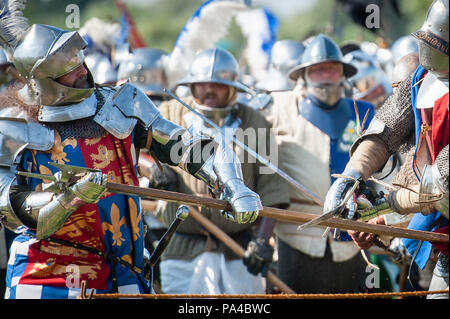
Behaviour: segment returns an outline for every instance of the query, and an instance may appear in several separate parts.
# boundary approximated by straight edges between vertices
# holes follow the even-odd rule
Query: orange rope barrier
[[[213,299],[222,299],[226,298],[235,299],[356,299],[379,298],[405,297],[416,296],[423,296],[431,294],[440,294],[449,293],[449,289],[444,290],[430,291],[395,292],[377,293],[354,293],[332,294],[219,294],[215,295],[207,294],[121,294],[117,293],[113,294],[93,294],[92,291],[88,297],[84,289],[78,299],[108,299],[131,298],[154,299],[198,299],[202,298]]]

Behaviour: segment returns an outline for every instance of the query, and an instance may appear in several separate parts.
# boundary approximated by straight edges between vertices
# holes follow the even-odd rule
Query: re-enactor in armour
[[[148,293],[152,290],[144,276],[144,230],[139,197],[110,193],[106,187],[107,181],[138,186],[137,163],[139,149],[148,147],[159,161],[174,166],[178,166],[211,185],[217,185],[233,208],[229,215],[238,223],[254,222],[262,206],[258,195],[245,186],[236,156],[227,146],[199,136],[194,136],[187,130],[165,119],[146,95],[131,83],[116,87],[96,87],[84,62],[83,50],[87,45],[79,34],[40,24],[28,26],[18,7],[13,8],[3,7],[1,11],[2,41],[13,52],[13,63],[27,84],[18,91],[10,90],[1,98],[0,119],[0,216],[2,225],[19,233],[12,245],[8,263],[6,298],[71,298],[80,295],[80,282],[85,281],[88,291],[94,289],[99,293]],[[82,178],[74,182],[69,181],[60,188],[55,187],[62,176],[57,166],[63,164],[88,168]],[[57,182],[16,175],[17,170],[52,175]],[[194,152],[205,147],[211,149],[203,159]]]
[[[324,212],[336,207],[355,180],[365,181],[375,172],[383,167],[390,155],[399,150],[414,150],[412,163],[408,160],[404,175],[414,178],[404,178],[402,187],[390,193],[386,200],[394,211],[400,214],[415,214],[408,227],[428,231],[434,230],[448,234],[448,207],[449,185],[448,167],[449,151],[449,97],[448,82],[449,70],[448,49],[449,31],[448,24],[449,0],[435,0],[430,7],[423,25],[417,32],[411,34],[418,39],[420,64],[412,75],[401,82],[395,92],[382,106],[368,128],[352,147],[350,160],[343,172],[344,177],[337,179],[328,192],[324,208]],[[439,255],[430,285],[429,290],[448,289],[448,245],[438,245]],[[373,235],[355,232],[350,232],[356,243],[370,242]],[[448,298],[448,294],[431,294],[426,298]],[[431,252],[431,244],[427,243],[430,247],[425,258],[426,262]],[[348,207],[351,215],[355,206],[350,203]],[[415,249],[408,251],[416,258]]]

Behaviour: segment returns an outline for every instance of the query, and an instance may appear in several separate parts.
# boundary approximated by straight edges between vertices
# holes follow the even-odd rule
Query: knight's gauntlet
[[[177,166],[208,184],[209,187],[221,193],[221,198],[227,200],[233,208],[233,213],[224,212],[224,216],[239,223],[253,222],[258,217],[258,211],[262,209],[262,205],[259,196],[244,185],[240,162],[233,150],[221,142],[217,143],[212,137],[198,132],[191,128],[185,129],[161,117],[152,125],[152,133],[156,143],[152,143],[152,150],[157,152],[157,158],[165,163]]]
[[[217,144],[213,142],[207,145],[212,145],[216,146],[214,153],[208,157],[202,166],[194,175],[198,178],[206,182],[210,186],[221,191],[221,199],[228,200],[234,212],[224,212],[225,217],[238,223],[254,222],[258,216],[258,212],[263,208],[258,194],[251,190],[244,184],[240,161],[232,149],[227,146],[222,142]]]
[[[36,235],[37,239],[43,239],[50,236],[61,228],[69,216],[81,206],[88,203],[94,203],[99,200],[106,190],[107,176],[99,172],[89,172],[76,183],[68,187],[61,194],[56,194],[49,192],[30,192],[24,199],[16,201],[21,202],[20,206],[16,209],[18,215],[31,217],[36,220],[35,225],[31,222],[27,226],[36,229]]]

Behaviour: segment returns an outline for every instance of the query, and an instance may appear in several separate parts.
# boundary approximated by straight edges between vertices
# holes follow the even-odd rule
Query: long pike
[[[176,192],[116,183],[107,182],[106,186],[109,192],[127,195],[137,196],[148,199],[156,199],[183,204],[206,207],[219,210],[232,210],[231,206],[227,201]],[[343,229],[388,236],[420,240],[432,242],[449,243],[449,238],[447,234],[443,234],[395,227],[382,225],[375,225],[347,219],[332,217],[328,219],[321,221],[318,225],[327,227]],[[303,224],[315,219],[317,215],[269,207],[264,207],[259,213],[260,216],[271,218],[280,221],[299,224]],[[18,175],[49,180],[56,179],[53,175],[38,174],[26,172],[17,172]]]

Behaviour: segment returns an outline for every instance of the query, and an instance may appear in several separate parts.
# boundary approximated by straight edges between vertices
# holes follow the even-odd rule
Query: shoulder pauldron
[[[132,131],[138,120],[147,128],[151,126],[154,121],[161,115],[154,104],[145,94],[132,84],[128,83],[120,87],[117,91],[113,91],[106,93],[104,104],[94,117],[94,121],[96,122],[117,138],[122,139],[128,136]]]

